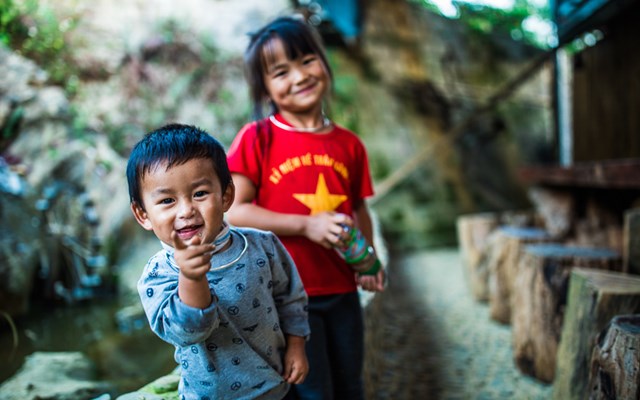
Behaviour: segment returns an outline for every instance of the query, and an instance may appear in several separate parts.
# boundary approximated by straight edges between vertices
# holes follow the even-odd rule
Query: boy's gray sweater
[[[180,395],[185,399],[282,399],[290,387],[282,378],[286,334],[307,337],[310,333],[307,315],[307,297],[293,261],[277,237],[273,233],[247,228],[231,228],[232,243],[227,250],[213,255],[211,262],[212,268],[207,275],[213,301],[207,309],[196,309],[183,304],[178,296],[178,269],[173,256],[173,248],[162,243],[164,248],[149,260],[138,283],[138,291],[152,330],[162,339],[175,346],[175,359],[181,367]]]

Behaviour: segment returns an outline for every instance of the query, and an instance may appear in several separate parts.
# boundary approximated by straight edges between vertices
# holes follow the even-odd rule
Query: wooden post
[[[571,274],[567,300],[567,304],[557,357],[557,366],[553,390],[553,399],[558,400],[580,400],[588,398],[589,363],[598,333],[602,331],[615,315],[621,314],[640,313],[640,276],[635,276],[623,273],[590,269],[574,268]]]
[[[536,244],[526,246],[521,259],[514,289],[514,302],[512,312],[512,328],[514,356],[515,363],[522,372],[548,383],[553,381],[556,368],[556,356],[562,328],[570,273],[573,267],[582,267],[619,271],[621,267],[621,258],[618,253],[607,249],[584,248],[554,244]]]
[[[508,226],[502,226],[495,232],[495,244],[488,249],[489,280],[488,284],[489,290],[489,299],[490,317],[495,321],[506,324],[510,323],[511,313],[512,294],[519,260],[525,245],[551,241],[552,238],[544,229]]]
[[[590,391],[589,399],[596,400],[623,399],[640,399],[640,346],[640,314],[634,315],[621,315],[613,318],[610,325],[601,333],[596,346],[594,347],[591,362],[589,385]]]
[[[623,243],[623,255],[625,272],[626,271],[633,274],[640,274],[640,208],[635,208],[625,212],[624,222]]]

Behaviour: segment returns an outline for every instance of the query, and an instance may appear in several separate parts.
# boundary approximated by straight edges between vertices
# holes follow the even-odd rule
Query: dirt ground
[[[541,383],[520,373],[513,362],[510,327],[493,322],[489,317],[488,305],[475,302],[467,288],[457,249],[423,251],[392,259],[389,268],[389,285],[387,291],[373,297],[366,309],[366,344],[365,379],[368,399],[547,399],[551,397],[552,386]]]

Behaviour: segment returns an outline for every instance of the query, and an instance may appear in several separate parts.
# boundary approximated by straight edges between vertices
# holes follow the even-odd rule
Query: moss
[[[179,400],[178,387],[180,376],[176,368],[172,373],[159,378],[140,389],[138,393],[147,393],[159,395],[165,400]]]

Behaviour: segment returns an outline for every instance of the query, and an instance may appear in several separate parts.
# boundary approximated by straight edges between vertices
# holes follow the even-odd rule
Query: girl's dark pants
[[[343,294],[309,297],[309,319],[311,331],[310,339],[306,344],[306,349],[310,370],[303,384],[293,386],[289,398],[304,400],[364,400],[364,394],[362,376],[364,345],[364,328],[362,310],[357,292]]]

